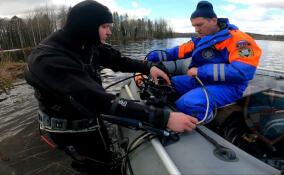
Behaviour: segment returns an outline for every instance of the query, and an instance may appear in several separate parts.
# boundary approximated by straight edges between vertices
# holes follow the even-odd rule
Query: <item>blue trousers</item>
[[[207,106],[207,102],[206,97],[204,91],[202,87],[195,78],[192,78],[186,75],[181,75],[183,76],[178,76],[172,77],[172,81],[179,95],[183,95],[175,102],[179,111],[189,115],[194,116],[200,121],[204,118]],[[241,98],[244,91],[247,85],[248,84],[242,85],[219,83],[210,84],[210,83],[203,82],[206,88],[212,95],[208,94],[209,101],[209,105],[208,118],[203,122],[207,123],[212,120],[212,113],[215,107],[214,101],[215,100],[217,104],[217,108],[233,102]],[[213,96],[214,100],[213,100],[212,96]]]

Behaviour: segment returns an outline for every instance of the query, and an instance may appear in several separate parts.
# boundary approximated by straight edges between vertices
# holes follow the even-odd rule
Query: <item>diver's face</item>
[[[218,32],[219,28],[217,24],[217,18],[208,18],[199,17],[191,19],[192,26],[194,27],[196,32],[198,33],[200,37],[209,36],[207,35],[212,35]]]
[[[112,34],[110,28],[112,24],[113,23],[106,23],[99,26],[99,35],[101,43],[103,44],[105,43],[108,36]]]

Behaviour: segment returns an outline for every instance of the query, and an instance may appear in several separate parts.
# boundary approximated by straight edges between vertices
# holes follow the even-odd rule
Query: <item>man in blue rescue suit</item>
[[[253,39],[243,32],[239,31],[235,25],[230,24],[228,19],[224,18],[217,18],[213,8],[212,4],[207,1],[200,1],[197,6],[196,10],[192,14],[190,19],[193,27],[199,35],[188,42],[170,49],[166,49],[166,54],[156,51],[152,53],[148,56],[148,61],[170,61],[192,57],[192,61],[188,68],[187,75],[177,76],[173,77],[172,81],[178,93],[181,97],[175,102],[179,111],[195,117],[200,121],[204,118],[207,106],[207,101],[203,89],[195,78],[197,76],[203,83],[208,91],[212,93],[214,100],[209,94],[209,105],[208,118],[203,122],[207,123],[211,121],[213,117],[213,111],[215,107],[214,99],[216,101],[217,107],[223,106],[239,99],[242,95],[248,84],[248,80],[252,80],[262,52]]]
[[[66,25],[60,30],[55,32],[42,41],[27,59],[28,66],[25,71],[25,77],[28,83],[34,87],[35,91],[35,96],[39,103],[39,115],[40,131],[49,136],[51,140],[44,137],[46,142],[53,146],[64,150],[78,163],[84,165],[92,164],[85,167],[94,173],[94,169],[105,174],[111,174],[111,154],[109,150],[110,144],[110,140],[100,114],[106,114],[135,119],[158,128],[164,129],[168,128],[177,132],[192,131],[197,123],[197,119],[180,112],[169,112],[165,110],[136,103],[132,101],[116,97],[114,94],[106,93],[102,85],[100,74],[101,67],[110,68],[115,71],[130,72],[140,72],[151,75],[157,84],[157,77],[163,77],[169,85],[170,81],[166,74],[161,70],[157,68],[158,64],[150,64],[148,61],[136,60],[121,56],[120,52],[105,44],[106,39],[111,34],[110,27],[113,22],[112,14],[107,7],[95,1],[87,0],[79,3],[72,8],[68,15]]]

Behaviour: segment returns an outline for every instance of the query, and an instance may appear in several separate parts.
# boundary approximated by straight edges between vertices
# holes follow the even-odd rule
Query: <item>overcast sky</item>
[[[284,0],[210,0],[218,17],[225,17],[229,18],[231,23],[236,25],[243,31],[264,34],[280,34],[284,35]],[[199,0],[137,0],[133,1],[129,0],[97,0],[100,2],[109,7],[112,12],[116,11],[122,14],[127,13],[131,16],[136,17],[145,17],[153,20],[162,18],[168,20],[175,32],[194,32],[189,19],[191,14],[194,10]],[[0,0],[0,17],[11,17],[15,15],[22,16],[37,7],[42,6],[59,6],[61,5],[72,6],[81,1],[82,0]]]

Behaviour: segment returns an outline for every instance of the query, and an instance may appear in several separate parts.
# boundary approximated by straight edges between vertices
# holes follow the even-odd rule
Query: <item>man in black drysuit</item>
[[[140,72],[146,74],[150,74],[157,82],[157,77],[163,77],[169,84],[170,82],[166,74],[155,66],[139,60],[135,60],[121,56],[120,52],[104,44],[107,37],[111,34],[110,27],[113,22],[112,15],[108,8],[95,1],[87,0],[79,3],[72,8],[68,15],[66,24],[63,29],[55,32],[42,41],[29,57],[27,61],[28,65],[25,71],[25,77],[28,83],[34,87],[36,97],[39,102],[39,122],[42,130],[49,134],[51,139],[59,148],[64,150],[73,158],[82,162],[95,162],[95,166],[90,166],[98,171],[102,170],[107,174],[111,174],[109,164],[111,160],[111,154],[109,150],[110,141],[105,127],[99,114],[109,114],[134,119],[151,124],[155,127],[164,129],[167,127],[172,130],[178,132],[190,131],[194,129],[197,122],[196,118],[177,112],[169,112],[162,109],[153,108],[123,99],[121,99],[112,94],[106,93],[102,85],[100,74],[100,66],[111,69],[115,71],[130,72]],[[84,156],[84,160],[80,158]]]

